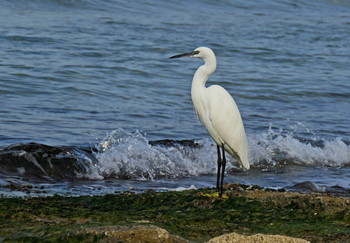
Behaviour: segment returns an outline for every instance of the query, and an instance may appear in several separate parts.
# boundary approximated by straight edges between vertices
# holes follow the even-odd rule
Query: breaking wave
[[[204,174],[211,174],[215,172],[216,164],[214,163],[215,157],[210,148],[212,145],[204,140],[194,141],[179,141],[165,140],[149,142],[140,132],[130,133],[122,129],[118,129],[109,133],[97,147],[98,151],[95,155],[99,162],[99,167],[100,173],[105,177],[132,178],[143,179],[174,178]]]
[[[350,165],[350,146],[339,137],[333,140],[317,139],[307,139],[295,136],[293,132],[287,133],[286,134],[281,131],[275,131],[270,127],[267,133],[256,136],[249,139],[250,143],[250,161],[256,166],[273,165],[293,165],[314,166],[318,166],[341,167]]]
[[[137,131],[132,133],[122,129],[118,129],[108,133],[104,139],[96,145],[96,148],[56,147],[34,143],[13,145],[0,150],[1,175],[11,175],[48,180],[73,180],[78,179],[101,180],[110,178],[143,180],[172,179],[204,175],[211,175],[216,173],[216,146],[211,139],[177,140],[168,140],[148,141],[145,135]],[[268,168],[292,165],[313,167],[345,167],[350,166],[350,146],[340,138],[332,140],[308,140],[295,137],[292,133],[286,134],[280,131],[274,131],[271,127],[266,134],[248,137],[250,150],[249,160],[253,168]],[[241,170],[235,160],[228,155],[227,173],[233,173]]]
[[[98,170],[100,175],[104,177],[131,178],[143,179],[174,178],[212,174],[216,174],[216,147],[210,138],[186,141],[160,140],[162,141],[148,141],[145,136],[138,132],[130,133],[122,129],[118,129],[109,133],[97,146],[97,151],[95,155],[99,162]],[[249,159],[253,167],[279,166],[288,165],[317,166],[341,167],[350,165],[350,146],[340,138],[331,141],[325,140],[302,140],[290,134],[284,134],[280,132],[275,132],[271,127],[267,133],[257,136],[248,138],[249,142],[250,152]],[[233,158],[229,158],[228,171],[239,169]]]

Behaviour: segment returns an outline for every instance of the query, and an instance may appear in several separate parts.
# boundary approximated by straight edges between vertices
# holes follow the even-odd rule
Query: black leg
[[[217,162],[217,181],[216,188],[219,193],[220,187],[220,180],[221,166],[222,164],[220,151],[220,147],[221,146],[217,145],[217,153],[218,157]]]
[[[224,175],[225,171],[226,163],[225,152],[224,147],[224,143],[222,146],[222,156],[221,171],[221,179],[220,186],[219,197],[221,197],[223,192]]]

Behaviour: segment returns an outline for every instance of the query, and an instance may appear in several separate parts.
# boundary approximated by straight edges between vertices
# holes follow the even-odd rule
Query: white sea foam
[[[305,142],[300,141],[300,139],[296,138],[293,133],[289,133],[285,134],[282,130],[277,132],[270,128],[267,133],[256,136],[249,139],[250,143],[250,160],[252,164],[257,166],[268,165],[272,165],[295,164],[309,166],[321,166],[340,167],[350,165],[350,146],[345,143],[340,137],[333,140],[320,140],[316,143],[319,145],[314,145],[311,141]]]
[[[197,188],[196,186],[192,185],[188,187],[184,187],[170,188],[159,188],[160,190],[175,191],[181,191],[192,190],[196,190]]]
[[[101,174],[107,177],[127,178],[148,179],[152,180],[163,177],[170,178],[176,178],[207,173],[211,173],[215,170],[213,153],[208,154],[206,150],[207,145],[199,149],[181,146],[175,147],[155,146],[151,146],[146,138],[140,132],[129,133],[122,129],[118,129],[109,133],[98,146],[99,153],[95,154],[100,163],[99,167]],[[206,154],[202,160],[199,155]]]
[[[99,162],[92,176],[97,178],[101,176],[105,178],[109,177],[144,180],[153,180],[161,178],[167,178],[171,179],[191,176],[195,176],[216,173],[216,147],[212,140],[208,138],[194,141],[200,146],[185,146],[180,143],[175,146],[167,146],[159,145],[151,146],[145,136],[137,131],[133,133],[128,132],[122,129],[118,129],[111,132],[100,142],[96,156]],[[340,167],[350,165],[350,146],[345,143],[340,138],[330,141],[324,140],[321,146],[316,146],[308,142],[302,142],[291,134],[285,134],[280,131],[276,132],[270,128],[267,133],[248,137],[250,150],[250,162],[253,167],[278,166],[291,164],[295,165],[312,166],[321,166]],[[236,168],[237,164],[232,158],[228,156],[228,160],[227,169]]]

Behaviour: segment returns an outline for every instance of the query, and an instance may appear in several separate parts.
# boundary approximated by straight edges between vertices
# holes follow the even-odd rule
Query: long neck
[[[216,70],[216,60],[215,56],[212,57],[208,59],[204,59],[204,65],[200,66],[195,73],[193,78],[192,85],[192,90],[196,89],[195,88],[195,87],[200,88],[204,88],[206,83],[206,82],[211,74]]]

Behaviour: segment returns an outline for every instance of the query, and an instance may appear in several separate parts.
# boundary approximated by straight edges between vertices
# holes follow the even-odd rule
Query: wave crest
[[[95,155],[100,163],[99,169],[104,177],[113,177],[127,179],[131,178],[142,179],[174,178],[211,173],[215,170],[215,166],[211,157],[205,158],[200,158],[201,151],[204,147],[195,148],[175,142],[174,146],[168,146],[160,145],[152,146],[149,142],[140,132],[130,133],[122,129],[118,129],[107,134],[106,136],[97,147],[99,152]]]
[[[98,144],[93,153],[88,149],[72,147],[54,147],[35,143],[13,145],[0,150],[0,157],[1,167],[0,174],[6,176],[19,176],[23,178],[38,178],[50,180],[73,180],[77,178],[100,180],[111,178],[144,180],[173,179],[195,176],[216,174],[216,146],[210,138],[194,140],[171,140],[149,141],[138,131],[131,133],[121,129],[117,129],[108,133],[106,137]],[[332,140],[322,140],[318,139],[308,140],[296,137],[293,133],[277,132],[270,128],[267,133],[248,138],[250,151],[249,158],[252,168],[267,169],[284,166],[294,165],[312,167],[332,167],[336,168],[350,166],[350,145],[339,138]],[[227,173],[231,174],[241,170],[235,160],[227,154]]]
[[[172,179],[184,177],[212,174],[216,174],[216,146],[211,139],[205,139],[191,140],[192,143],[171,140],[170,142],[158,141],[149,142],[144,135],[137,131],[133,133],[128,132],[122,129],[118,129],[109,133],[97,146],[98,151],[95,155],[99,162],[99,174],[106,178],[110,177],[126,179],[153,180],[161,178],[165,178]],[[293,133],[285,134],[281,131],[275,132],[271,127],[267,133],[248,138],[250,153],[249,157],[252,167],[271,167],[289,165],[338,167],[346,166],[350,165],[350,147],[340,137],[333,140],[303,140],[294,136]],[[227,171],[231,173],[240,169],[234,159],[228,155]]]
[[[347,144],[339,137],[333,140],[317,139],[311,139],[309,140],[296,137],[293,132],[285,134],[281,131],[276,132],[270,127],[267,133],[259,135],[250,139],[250,153],[251,162],[256,166],[264,166],[269,165],[273,166],[280,165],[293,165],[316,166],[320,166],[341,167],[350,165],[350,146]]]

